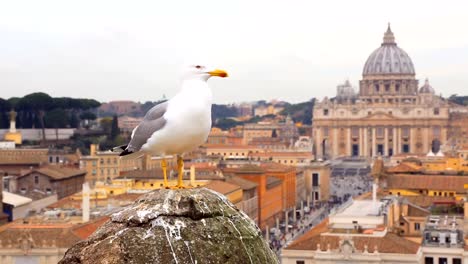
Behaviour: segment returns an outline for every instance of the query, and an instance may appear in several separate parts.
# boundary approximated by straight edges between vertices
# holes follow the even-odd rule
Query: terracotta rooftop
[[[205,144],[202,146],[208,149],[210,148],[223,149],[239,149],[254,150],[259,149],[258,147],[246,145],[236,145],[218,144]]]
[[[241,189],[240,186],[230,183],[222,181],[209,181],[211,182],[204,186],[205,187],[209,189],[213,190],[220,193],[224,195],[228,195],[232,193]]]
[[[295,152],[284,151],[280,152],[274,152],[254,153],[250,153],[249,156],[256,157],[306,157],[310,158],[313,157],[312,153],[308,152]]]
[[[240,177],[234,176],[230,177],[226,177],[226,181],[237,185],[241,187],[244,190],[250,190],[255,188],[259,185],[257,183],[244,179]]]
[[[450,201],[454,202],[456,201],[455,197],[449,197],[431,196],[419,195],[417,196],[405,196],[405,200],[406,199],[411,203],[423,208],[427,208],[435,203],[443,201]]]
[[[38,172],[39,173],[50,177],[56,180],[59,180],[86,174],[86,170],[81,170],[69,167],[65,167],[57,165],[49,165],[51,166],[46,166],[31,170],[25,173],[20,176],[21,177],[28,175],[34,172]]]
[[[421,166],[411,163],[410,163],[403,162],[398,165],[387,169],[387,172],[392,173],[410,173],[421,172]]]
[[[2,241],[2,247],[6,247],[10,246],[14,248],[19,248],[24,241],[31,241],[36,248],[68,248],[70,247],[79,241],[86,238],[105,222],[109,219],[106,216],[83,224],[76,225],[70,224],[43,223],[39,224],[24,224],[21,222],[15,222],[2,226],[0,230],[0,241]]]
[[[468,176],[454,175],[442,175],[412,174],[392,174],[387,176],[387,189],[421,189],[438,190],[455,191],[459,193],[465,193],[464,184],[468,184]]]
[[[352,239],[357,250],[364,251],[366,245],[369,252],[374,252],[374,248],[377,248],[377,251],[383,253],[406,254],[415,254],[419,249],[419,244],[411,241],[392,233],[387,233],[384,237],[370,236],[353,236],[349,238]],[[300,238],[287,247],[286,250],[317,250],[317,245],[320,245],[320,250],[326,250],[329,244],[332,250],[337,250],[339,247],[339,242],[342,236],[322,234],[328,231],[327,224],[328,226],[328,219],[326,219]]]

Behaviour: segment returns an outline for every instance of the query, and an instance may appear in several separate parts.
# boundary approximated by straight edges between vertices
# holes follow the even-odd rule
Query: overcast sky
[[[123,100],[147,101],[160,99],[164,93],[169,99],[177,92],[180,70],[185,63],[197,63],[208,64],[228,71],[231,78],[210,80],[216,103],[277,99],[295,102],[304,101],[313,97],[334,96],[337,85],[348,79],[357,89],[364,63],[371,52],[380,46],[389,21],[397,42],[412,58],[421,85],[427,76],[436,92],[448,96],[455,93],[468,95],[468,1],[348,1],[298,1],[212,0],[95,1],[18,1],[0,2],[0,97],[5,98],[41,91],[56,97],[61,96],[94,98],[100,101]]]

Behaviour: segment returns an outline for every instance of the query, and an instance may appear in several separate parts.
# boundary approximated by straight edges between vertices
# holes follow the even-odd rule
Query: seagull
[[[124,145],[113,148],[111,151],[120,152],[119,156],[124,156],[135,153],[142,153],[161,157],[161,167],[163,171],[164,181],[164,187],[169,188],[167,177],[167,163],[165,157],[167,155],[177,155],[178,177],[176,188],[184,188],[182,179],[184,166],[182,154],[191,151],[206,142],[208,136],[211,128],[211,115],[212,93],[206,81],[212,77],[228,77],[227,71],[218,69],[214,69],[201,65],[189,65],[182,76],[181,88],[179,92],[170,100],[155,106],[148,111],[137,127],[132,131],[131,138],[127,145]]]

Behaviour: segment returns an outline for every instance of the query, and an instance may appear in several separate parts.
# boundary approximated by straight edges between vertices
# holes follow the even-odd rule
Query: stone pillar
[[[90,219],[90,190],[88,182],[84,182],[82,186],[82,221],[85,223],[89,221]]]
[[[387,156],[389,155],[388,150],[388,139],[389,141],[388,128],[386,127],[384,127],[384,150],[382,154],[384,155],[382,156]]]
[[[446,144],[448,138],[447,137],[447,127],[446,127],[442,125],[441,127],[440,125],[440,144],[441,146],[445,144]]]
[[[398,127],[397,138],[397,145],[398,153],[401,153],[402,151],[402,146],[401,142],[402,143],[401,139],[402,135],[401,127]]]
[[[339,128],[336,127],[332,128],[333,132],[332,130],[333,136],[333,157],[337,157],[338,155],[338,145],[339,147],[338,140],[338,129]]]
[[[363,128],[361,127],[359,127],[359,156],[363,156],[363,147],[364,149],[363,142]]]
[[[266,229],[265,238],[268,243],[270,239],[269,238],[269,227],[270,226],[266,225],[265,231]]]
[[[410,153],[417,153],[416,142],[416,128],[410,128],[410,138],[409,142],[410,148]],[[421,152],[420,154],[422,154]]]
[[[351,156],[352,152],[351,154],[351,128],[349,127],[347,128],[346,129],[346,156]]]
[[[372,151],[372,157],[373,157],[377,156],[376,141],[376,128],[374,127],[372,127],[372,147],[371,145]]]
[[[423,150],[424,154],[430,153],[429,152],[430,148],[429,136],[429,128],[427,127],[423,127]]]
[[[316,158],[323,158],[322,144],[321,129],[320,127],[316,129],[316,140],[315,138],[316,146]]]
[[[364,135],[363,140],[364,142],[363,147],[364,145],[363,152],[363,156],[367,157],[368,155],[369,157],[368,148],[368,130],[365,126],[364,128],[364,132],[363,130],[364,134],[363,132]]]
[[[304,216],[304,204],[302,200],[301,203],[301,210],[300,208],[301,220]]]
[[[280,222],[278,217],[276,217],[276,230],[279,230],[280,226]]]
[[[399,153],[397,149],[397,127],[393,127],[393,154],[394,155]]]
[[[296,223],[297,221],[296,207],[294,207],[292,208],[293,214],[293,222]]]
[[[285,233],[289,232],[288,231],[288,223],[289,225],[288,220],[289,220],[288,217],[288,212],[286,209],[285,214]]]

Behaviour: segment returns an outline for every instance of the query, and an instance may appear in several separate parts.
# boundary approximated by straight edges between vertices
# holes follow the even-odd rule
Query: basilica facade
[[[360,156],[365,157],[390,156],[402,153],[425,154],[432,152],[437,153],[442,145],[447,141],[447,134],[449,119],[449,109],[450,103],[445,99],[436,95],[427,78],[421,86],[418,82],[413,62],[407,53],[396,44],[394,35],[389,26],[385,33],[381,46],[371,53],[364,66],[362,78],[359,83],[359,91],[356,93],[348,81],[342,85],[338,85],[336,97],[332,98],[326,98],[315,104],[313,114],[313,127],[314,151],[317,158],[332,158],[342,156]]]

